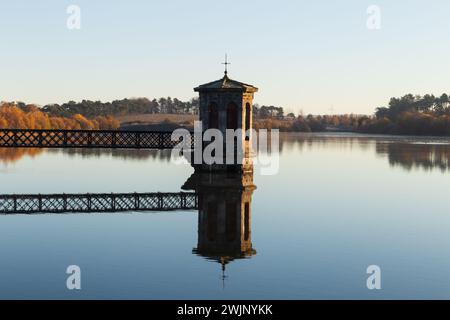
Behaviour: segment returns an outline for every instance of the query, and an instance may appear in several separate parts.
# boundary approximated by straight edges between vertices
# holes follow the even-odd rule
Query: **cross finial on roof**
[[[222,266],[222,282],[223,290],[225,290],[225,281],[228,276],[225,275],[225,265],[226,265],[225,261],[223,257],[221,257],[220,260],[220,262]]]
[[[225,62],[221,64],[225,65],[225,69],[224,74],[227,75],[227,69],[228,65],[232,64],[230,63],[229,63],[227,58],[227,54],[225,54]]]

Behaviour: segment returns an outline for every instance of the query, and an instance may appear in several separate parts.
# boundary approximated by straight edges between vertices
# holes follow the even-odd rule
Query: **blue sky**
[[[177,0],[171,1],[42,0],[38,1],[0,0],[0,100],[7,101],[17,100],[41,104],[87,99],[108,101],[128,97],[151,97],[169,96],[187,99],[195,96],[193,86],[220,78],[223,73],[222,58],[227,51],[232,64],[229,69],[230,77],[260,87],[254,102],[281,106],[290,111],[318,114],[329,113],[372,113],[374,108],[386,104],[390,97],[411,93],[417,94],[450,92],[450,18],[450,0],[368,1],[361,0],[271,1],[264,0],[232,1]],[[74,4],[81,8],[81,30],[66,29],[67,7]],[[378,5],[381,10],[381,30],[369,30],[366,26],[368,5]]]

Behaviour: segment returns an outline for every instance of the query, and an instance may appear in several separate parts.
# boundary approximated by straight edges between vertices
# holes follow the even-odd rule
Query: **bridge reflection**
[[[253,173],[248,171],[244,174],[234,173],[196,173],[189,177],[182,187],[185,192],[173,193],[144,193],[112,194],[72,194],[0,195],[0,214],[9,214],[77,213],[106,212],[150,211],[198,210],[198,236],[197,247],[192,250],[193,254],[203,257],[208,260],[220,262],[223,272],[223,280],[225,276],[225,266],[233,260],[249,258],[256,254],[252,244],[251,229],[251,210],[252,196],[256,187],[253,183]]]
[[[0,195],[0,214],[25,214],[48,213],[70,213],[115,212],[138,211],[159,211],[192,210],[197,209],[197,195],[194,193],[182,193],[138,193],[104,194],[26,194]]]

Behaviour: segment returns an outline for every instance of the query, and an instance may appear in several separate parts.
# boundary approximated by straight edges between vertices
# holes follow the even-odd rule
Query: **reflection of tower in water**
[[[233,260],[248,258],[257,253],[252,247],[251,234],[251,207],[252,195],[256,187],[253,183],[253,172],[247,172],[243,174],[222,172],[221,173],[196,172],[186,182],[182,189],[195,190],[198,195],[198,207],[199,211],[198,222],[198,247],[193,249],[193,253],[211,260],[221,263],[224,274],[225,266]]]

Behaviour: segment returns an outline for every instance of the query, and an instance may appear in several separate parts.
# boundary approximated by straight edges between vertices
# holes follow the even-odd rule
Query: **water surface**
[[[198,212],[73,214],[0,216],[0,298],[52,298],[75,299],[81,298],[196,299],[393,299],[422,298],[450,299],[450,199],[450,139],[373,136],[345,134],[286,134],[281,136],[280,172],[272,176],[260,176],[259,167],[255,168],[254,183],[258,188],[251,193],[251,242],[254,253],[242,258],[228,259],[223,274],[221,261],[196,252],[200,237]],[[82,193],[179,191],[194,171],[189,166],[172,164],[167,151],[99,150],[28,150],[0,149],[0,194],[23,193]],[[80,265],[82,272],[82,291],[66,290],[66,267],[73,264]],[[382,272],[382,291],[369,291],[366,287],[366,268],[370,265],[380,265]]]

